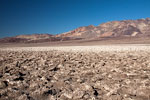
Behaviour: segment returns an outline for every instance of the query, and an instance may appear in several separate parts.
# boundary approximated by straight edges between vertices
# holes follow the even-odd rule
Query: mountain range
[[[108,38],[125,37],[150,37],[150,18],[148,18],[144,19],[130,20],[114,21],[103,23],[97,26],[92,25],[80,27],[78,28],[65,33],[55,35],[49,34],[38,34],[24,35],[20,35],[12,37],[8,37],[0,39],[0,42],[3,43],[33,43],[46,42],[61,41],[78,40],[84,40],[91,39],[91,40],[103,38]]]

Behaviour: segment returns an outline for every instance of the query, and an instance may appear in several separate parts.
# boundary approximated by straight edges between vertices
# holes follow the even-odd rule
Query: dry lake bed
[[[150,45],[140,44],[125,44],[123,45],[112,45],[90,46],[73,46],[35,47],[10,47],[0,48],[0,100],[150,100]]]

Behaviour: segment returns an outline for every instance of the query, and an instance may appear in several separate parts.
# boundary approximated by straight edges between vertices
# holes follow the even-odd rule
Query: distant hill
[[[64,33],[63,33],[59,35],[56,36],[60,37],[70,37],[87,38],[92,38],[109,37],[118,37],[122,36],[120,37],[126,36],[124,37],[133,36],[133,37],[136,36],[143,34],[141,35],[150,35],[150,18],[145,18],[147,19],[130,20],[116,21],[114,21],[105,23],[98,25],[100,26],[95,26],[91,25],[83,27],[80,27],[74,30]]]
[[[25,43],[34,43],[45,42],[60,41],[64,41],[84,39],[95,39],[102,38],[125,37],[141,37],[150,36],[150,18],[145,18],[147,19],[128,20],[117,21],[113,21],[101,24],[97,26],[94,26],[92,25],[80,27],[74,30],[64,33],[58,35],[44,34],[39,34],[25,35],[21,35],[13,37],[8,37],[0,39],[0,42],[3,43],[14,43],[18,42]]]

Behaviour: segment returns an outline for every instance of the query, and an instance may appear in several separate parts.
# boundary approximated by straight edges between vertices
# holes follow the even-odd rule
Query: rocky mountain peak
[[[64,36],[72,37],[87,38],[104,37],[109,37],[126,36],[136,36],[140,34],[142,34],[149,33],[150,31],[150,18],[148,18],[144,19],[130,20],[114,21],[108,22],[100,24],[101,25],[95,26],[91,25],[83,27],[80,27],[72,31],[66,33]]]
[[[27,41],[40,41],[38,42],[45,41],[60,41],[64,40],[81,39],[93,39],[97,38],[114,37],[135,37],[140,35],[141,36],[149,36],[150,34],[150,18],[146,18],[144,19],[130,20],[112,21],[100,24],[101,25],[95,26],[94,25],[84,26],[80,27],[68,32],[56,35],[46,34],[39,34],[25,35],[21,35],[11,38],[3,39],[2,42],[3,40],[8,41]]]

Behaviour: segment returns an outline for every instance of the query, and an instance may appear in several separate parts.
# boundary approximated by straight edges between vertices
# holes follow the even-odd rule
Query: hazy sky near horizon
[[[0,0],[0,38],[9,36],[13,36],[22,34],[43,33],[57,34],[65,32],[72,30],[81,26],[96,25],[96,26],[102,23],[110,21],[118,20],[137,19],[150,17],[150,0]]]

